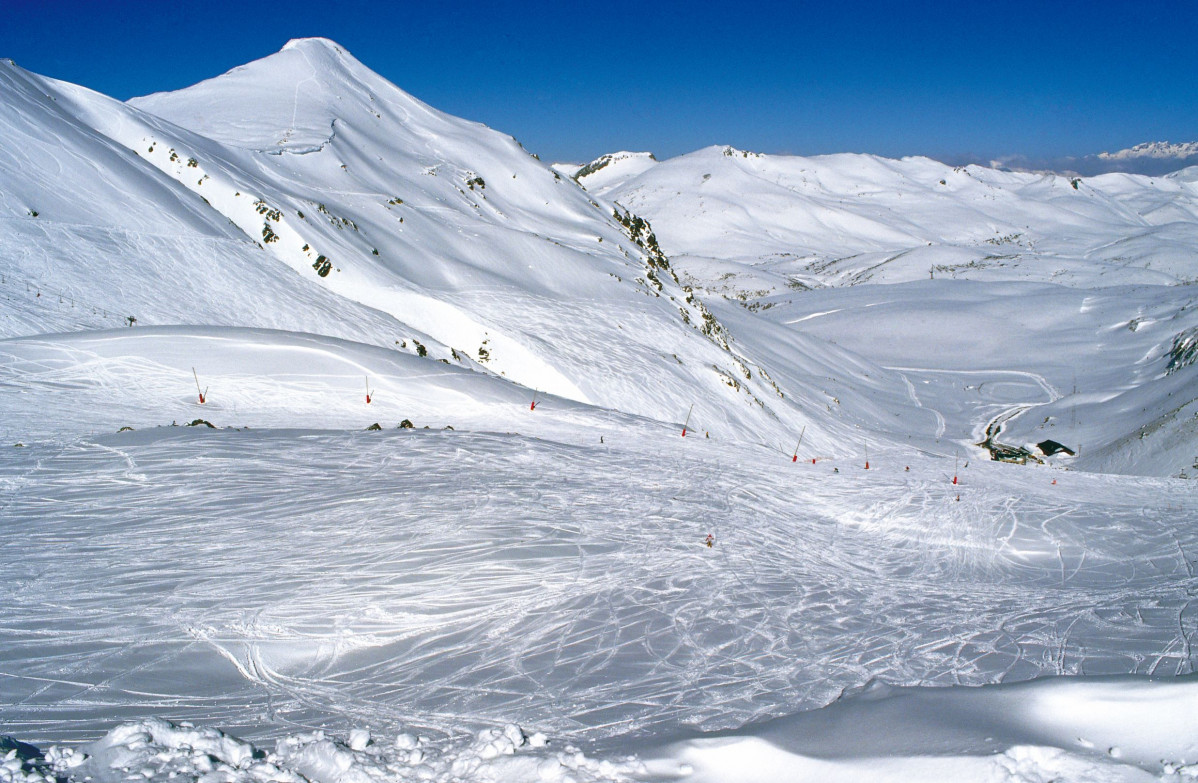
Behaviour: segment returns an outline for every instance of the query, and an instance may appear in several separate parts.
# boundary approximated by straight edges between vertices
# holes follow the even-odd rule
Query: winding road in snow
[[[996,415],[989,415],[984,420],[974,422],[973,443],[984,440],[996,423],[1005,422],[1033,407],[1054,402],[1062,397],[1061,393],[1039,373],[1015,370],[950,370],[935,368],[924,368],[897,366],[887,366],[885,369],[899,373],[907,388],[910,399],[917,407],[926,408],[918,396],[914,385],[908,377],[906,373],[935,374],[953,376],[984,376],[988,382],[1001,382],[1007,377],[1023,378],[1034,382],[1044,393],[1046,400],[1021,402],[1005,408]],[[944,436],[946,425],[945,417],[941,412],[927,407],[937,418],[935,437],[938,439]],[[976,387],[979,393],[985,382]],[[997,437],[998,429],[991,433]]]

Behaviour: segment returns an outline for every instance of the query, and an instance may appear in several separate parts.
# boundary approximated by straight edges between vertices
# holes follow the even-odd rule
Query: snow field
[[[1158,483],[975,463],[951,486],[952,461],[890,449],[874,455],[868,472],[858,458],[797,463],[766,449],[717,440],[680,438],[671,427],[614,427],[584,443],[465,431],[212,430],[164,427],[5,450],[6,586],[1,624],[14,677],[6,684],[5,726],[40,742],[39,726],[56,725],[56,738],[93,736],[112,720],[149,714],[220,725],[249,739],[323,727],[344,732],[357,721],[386,732],[402,722],[444,732],[513,720],[575,740],[649,734],[684,725],[718,729],[822,705],[874,678],[897,684],[977,684],[1049,674],[1186,673],[1192,669],[1194,535],[1182,521],[1194,517],[1198,501],[1186,481]]]

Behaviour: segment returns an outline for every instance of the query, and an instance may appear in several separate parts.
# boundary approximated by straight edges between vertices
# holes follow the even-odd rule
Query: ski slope
[[[10,340],[2,346],[7,426],[41,439],[5,452],[5,653],[21,665],[6,678],[5,730],[34,741],[94,738],[116,722],[153,715],[217,726],[253,742],[320,729],[342,736],[362,725],[380,734],[422,733],[445,752],[490,726],[517,722],[563,742],[638,743],[684,728],[725,729],[833,703],[841,693],[877,680],[896,685],[976,685],[1050,675],[1183,674],[1192,671],[1194,519],[1198,502],[1191,483],[972,462],[953,486],[951,457],[897,450],[851,455],[794,462],[779,450],[715,438],[679,438],[677,428],[547,398],[532,412],[509,383],[424,359],[271,333],[144,329],[88,336]],[[185,371],[161,367],[163,349],[187,362],[189,350],[247,370],[246,377],[216,377],[201,407]],[[355,387],[363,364],[378,353],[392,360],[390,375],[374,370],[372,403]],[[277,379],[270,389],[252,384],[251,367]],[[169,426],[201,415],[221,428]],[[396,431],[394,420],[407,413],[418,428]],[[90,417],[97,428],[80,435],[75,422]]]
[[[660,163],[644,152],[607,155],[576,183],[496,131],[439,112],[388,83],[329,40],[309,38],[194,87],[125,103],[0,62],[0,512],[0,736],[0,780],[477,781],[1191,780],[1198,776],[1195,662],[1198,471],[1193,176],[1068,179],[857,156],[782,159],[717,147]],[[1027,465],[992,461],[984,443],[1028,449]],[[1075,453],[1041,454],[1045,438]]]

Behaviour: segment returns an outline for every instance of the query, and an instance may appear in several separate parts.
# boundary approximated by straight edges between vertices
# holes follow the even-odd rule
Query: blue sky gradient
[[[649,150],[662,159],[716,143],[770,153],[868,152],[895,157],[919,153],[951,162],[1018,155],[1043,160],[1128,147],[1144,141],[1198,141],[1198,0],[1132,2],[827,2],[538,2],[316,2],[293,0],[273,3],[5,0],[0,11],[0,53],[25,68],[121,98],[184,87],[276,51],[291,37],[330,37],[382,76],[435,107],[514,135],[545,160],[585,161],[617,149]]]

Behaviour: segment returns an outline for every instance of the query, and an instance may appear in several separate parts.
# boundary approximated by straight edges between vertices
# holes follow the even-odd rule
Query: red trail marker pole
[[[198,380],[198,376],[193,366],[193,377],[195,380],[199,401],[199,404],[205,404],[206,400],[206,395],[207,387],[201,392]]]
[[[366,376],[366,404],[370,404],[372,399],[372,390],[370,389],[368,376]]]
[[[799,438],[796,448],[792,457],[792,463],[797,462],[797,454],[803,438],[805,434],[805,424]]]
[[[693,403],[688,411],[688,412],[681,435],[683,437],[685,437],[687,433],[687,428],[689,424],[689,420],[693,411]]]
[[[864,470],[870,470],[870,465],[868,457],[868,445],[866,442],[865,447],[865,461]]]
[[[534,389],[534,394],[532,400],[530,404],[530,411],[536,410],[535,409],[537,402],[536,398],[539,390]]]
[[[952,484],[954,485],[958,484],[959,453],[957,451]]]

